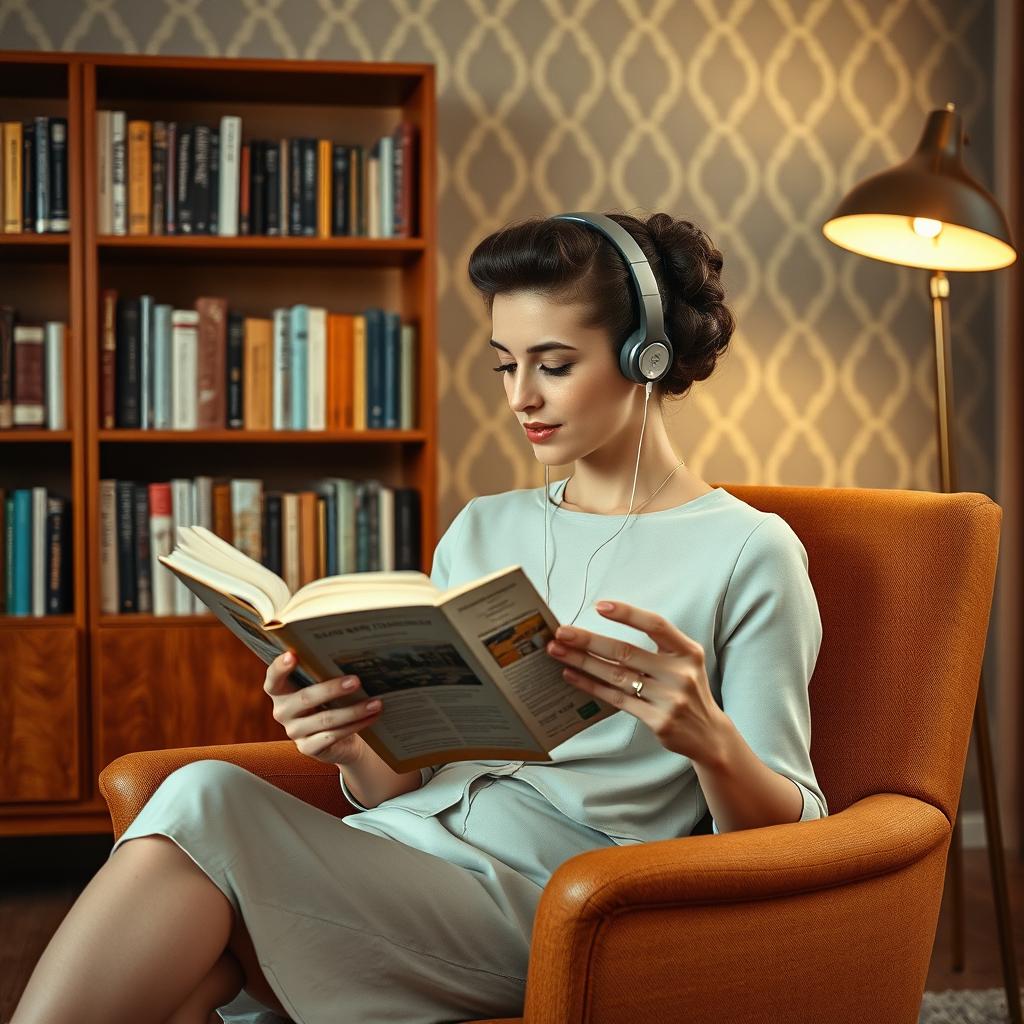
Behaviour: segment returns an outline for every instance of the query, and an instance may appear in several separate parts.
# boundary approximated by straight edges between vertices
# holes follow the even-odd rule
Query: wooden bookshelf
[[[74,482],[75,540],[75,614],[50,623],[39,619],[0,622],[0,663],[19,684],[2,690],[9,696],[33,690],[33,699],[12,709],[15,735],[33,734],[41,723],[50,737],[79,739],[74,756],[62,747],[60,765],[74,759],[78,770],[38,781],[54,745],[34,747],[31,767],[8,743],[0,756],[7,779],[30,772],[35,790],[21,796],[0,794],[0,834],[109,832],[109,817],[95,784],[99,770],[119,755],[134,750],[283,738],[262,687],[265,667],[210,615],[100,614],[99,479],[114,478],[150,481],[192,476],[260,476],[268,488],[298,489],[328,475],[381,480],[390,486],[413,486],[420,492],[422,570],[428,572],[436,535],[436,359],[435,84],[432,64],[215,59],[89,54],[0,54],[6,97],[17,83],[51,83],[48,101],[64,103],[69,121],[70,235],[63,241],[0,236],[0,263],[63,268],[70,336],[75,340],[74,380],[68,382],[69,430],[45,439],[42,430],[0,445],[0,464],[60,464]],[[274,307],[303,302],[353,314],[372,306],[394,309],[417,326],[416,429],[352,431],[173,431],[100,429],[100,292],[115,287],[122,295],[154,294],[158,301],[189,308],[198,295],[224,295],[232,310],[268,317]],[[215,123],[223,113],[242,116],[243,139],[305,135],[369,144],[404,118],[417,125],[417,238],[246,236],[100,236],[97,231],[96,110],[122,109],[131,117]],[[80,644],[73,679],[51,679],[57,640]],[[52,697],[34,691],[46,665],[48,689],[61,691],[60,715],[53,715]],[[31,670],[20,665],[27,655],[36,657]],[[8,646],[22,649],[7,661]]]

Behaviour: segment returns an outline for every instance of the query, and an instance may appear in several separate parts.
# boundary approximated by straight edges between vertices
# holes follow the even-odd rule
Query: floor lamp
[[[963,133],[961,119],[951,102],[943,109],[930,111],[916,150],[905,162],[860,182],[844,197],[822,229],[827,239],[850,251],[886,262],[932,270],[928,283],[932,306],[936,364],[938,433],[942,492],[958,491],[953,406],[953,380],[948,313],[949,281],[945,272],[995,270],[1011,265],[1016,258],[1007,221],[994,197],[970,176],[963,165]],[[997,919],[1008,1008],[1012,1024],[1022,1024],[1020,995],[983,679],[979,683],[973,723],[981,779],[989,863]],[[953,970],[963,971],[964,919],[960,814],[953,826],[949,866],[953,892]]]

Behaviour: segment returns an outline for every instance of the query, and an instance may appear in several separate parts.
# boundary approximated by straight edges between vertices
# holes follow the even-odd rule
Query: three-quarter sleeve
[[[438,589],[444,590],[449,587],[455,558],[461,533],[468,511],[476,499],[472,498],[455,517],[435,547],[430,575],[431,581]],[[339,772],[341,790],[346,800],[353,806],[360,810],[370,810],[366,806],[356,799],[346,784],[343,775]],[[436,771],[435,767],[429,766],[419,769],[421,776],[421,786],[426,784]]]
[[[768,767],[794,782],[804,799],[800,821],[825,817],[829,812],[810,759],[811,724],[808,688],[822,640],[822,626],[818,605],[807,570],[808,560],[803,543],[784,519],[772,512],[751,532],[738,555],[723,601],[722,617],[716,645],[723,709],[756,755]],[[720,832],[713,820],[713,833]]]

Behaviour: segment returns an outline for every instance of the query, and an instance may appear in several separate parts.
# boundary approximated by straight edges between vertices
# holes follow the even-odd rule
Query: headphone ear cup
[[[639,365],[639,355],[644,340],[640,331],[636,331],[628,337],[620,349],[619,356],[619,366],[621,372],[626,379],[639,384],[646,384],[646,380],[641,373]]]

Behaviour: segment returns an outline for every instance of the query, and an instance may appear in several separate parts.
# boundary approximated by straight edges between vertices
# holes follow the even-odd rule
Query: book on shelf
[[[0,429],[65,430],[65,378],[66,324],[56,321],[39,322],[22,320],[13,306],[0,305]]]
[[[338,313],[305,302],[274,309],[270,317],[251,316],[230,308],[224,297],[199,296],[191,309],[177,309],[148,295],[128,297],[109,287],[101,292],[100,413],[102,428],[174,430],[312,430],[412,429],[416,424],[417,326],[401,322],[399,312],[372,307],[359,314]]]
[[[293,592],[283,579],[203,527],[179,528],[174,551],[158,559],[240,640],[267,665],[283,651],[294,650],[298,662],[291,676],[299,687],[345,674],[357,675],[362,686],[355,694],[328,702],[330,707],[343,707],[378,695],[384,703],[379,718],[360,732],[370,747],[397,773],[448,761],[484,759],[552,760],[549,751],[618,709],[563,681],[562,664],[545,651],[559,623],[518,564],[446,590],[438,589],[425,573],[414,571],[349,574],[318,579]]]
[[[401,120],[393,130],[370,144],[309,137],[246,138],[241,116],[223,114],[216,124],[182,120],[129,118],[124,110],[97,109],[95,122],[98,224],[100,235],[249,235],[315,237],[360,236],[378,238],[415,237],[418,131],[416,124]]]
[[[100,606],[102,614],[147,613],[158,615],[188,615],[203,611],[198,601],[159,564],[158,555],[169,553],[173,536],[181,526],[204,526],[280,576],[293,591],[321,576],[349,573],[411,569],[420,566],[421,495],[414,487],[391,487],[378,480],[357,480],[334,477],[320,479],[295,492],[266,487],[263,480],[201,476],[152,482],[110,478],[99,480]]]
[[[48,116],[35,116],[25,121],[2,121],[0,127],[0,233],[65,233],[69,231],[67,123],[66,117]]]
[[[0,614],[19,616],[37,616],[66,613],[72,611],[70,503],[68,499],[48,492],[44,486],[9,489],[0,488],[0,567],[3,573],[3,585],[0,589]]]

